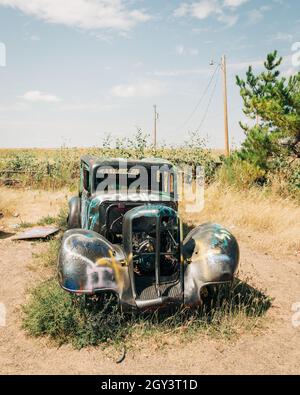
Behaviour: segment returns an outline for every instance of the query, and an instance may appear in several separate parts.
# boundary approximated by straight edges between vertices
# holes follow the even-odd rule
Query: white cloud
[[[285,56],[283,56],[282,65],[282,69],[283,67],[282,73],[285,77],[289,77],[292,75],[296,74],[299,70],[299,65],[293,65],[293,54]]]
[[[230,27],[236,24],[236,23],[238,19],[238,15],[234,14],[225,14],[223,13],[219,15],[217,19],[221,22]]]
[[[225,6],[234,7],[238,7],[245,3],[249,1],[250,0],[224,0],[224,4]]]
[[[24,40],[35,41],[40,41],[40,37],[34,34],[31,34],[27,32],[25,32],[24,39]]]
[[[289,68],[284,70],[282,74],[283,74],[283,76],[287,77],[287,78],[291,76],[296,74],[297,73],[297,69],[294,67],[289,67]]]
[[[179,55],[183,55],[184,54],[184,50],[185,50],[183,45],[177,45],[175,49],[177,54]]]
[[[124,0],[33,0],[0,0],[0,5],[6,6],[18,9],[26,14],[34,16],[46,22],[66,25],[87,30],[96,29],[114,29],[124,31],[129,30],[138,23],[148,21],[151,17],[142,10],[127,8]]]
[[[201,20],[205,19],[209,17],[215,17],[219,21],[223,23],[228,26],[232,26],[236,23],[238,19],[238,15],[232,12],[245,3],[250,0],[202,0],[189,4],[183,3],[174,11],[173,15],[176,17],[181,17],[188,16],[196,18]]]
[[[28,37],[30,38],[29,39],[32,41],[40,41],[40,37],[36,35],[32,35]]]
[[[255,24],[259,22],[263,19],[263,14],[260,10],[256,9],[252,9],[248,14],[248,20],[250,24]]]
[[[178,8],[174,10],[174,16],[178,17],[182,17],[188,14],[189,12],[190,6],[188,4],[184,3],[182,3]]]
[[[258,23],[263,19],[264,15],[264,13],[270,10],[270,6],[261,6],[260,8],[256,9],[254,9],[248,12],[248,21],[250,24],[254,24]]]
[[[204,19],[213,14],[220,13],[221,11],[221,6],[218,0],[202,0],[202,1],[195,3],[194,2],[191,6],[191,15],[199,19]]]
[[[260,9],[262,12],[265,12],[270,10],[271,8],[271,6],[267,5],[263,5],[265,6],[261,6]]]
[[[178,55],[182,55],[197,56],[199,54],[199,50],[195,48],[187,48],[182,45],[177,45],[175,49],[175,50]]]
[[[122,98],[146,98],[158,96],[163,95],[166,91],[166,84],[160,81],[156,80],[144,80],[138,82],[134,84],[123,84],[114,86],[111,90],[111,95]]]
[[[30,102],[58,102],[62,100],[58,97],[54,95],[38,91],[29,91],[24,94],[25,95],[19,96],[23,99]]]
[[[277,32],[274,37],[269,37],[271,38],[278,41],[292,41],[293,39],[293,35],[291,34],[286,33],[282,32]]]

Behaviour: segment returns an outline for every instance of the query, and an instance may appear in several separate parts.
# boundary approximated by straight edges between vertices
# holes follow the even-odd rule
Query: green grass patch
[[[49,215],[42,218],[38,221],[37,225],[40,226],[56,225],[57,226],[61,229],[64,230],[66,230],[67,226],[67,218],[68,212],[67,208],[62,208],[57,216],[49,216]]]
[[[61,239],[62,233],[61,233],[58,238],[50,238],[48,242],[48,248],[46,252],[40,253],[35,255],[35,258],[46,267],[56,267],[58,255],[61,243]],[[47,225],[54,224],[60,228],[64,232],[67,228],[67,223],[66,219],[67,217],[67,213],[65,209],[62,209],[57,217],[46,217],[40,220],[38,225],[42,226]]]
[[[19,225],[20,230],[21,229],[26,229],[31,228],[37,226],[49,226],[53,225],[58,227],[63,231],[67,230],[67,219],[68,211],[66,208],[62,208],[57,216],[49,216],[49,215],[42,218],[36,223],[27,222],[21,221]]]
[[[48,249],[47,251],[40,254],[37,254],[36,257],[45,267],[55,267],[57,263],[57,259],[61,243],[61,239],[60,237],[58,238],[53,238],[49,241],[48,245]]]
[[[56,217],[50,216],[49,215],[47,216],[42,218],[42,219],[38,221],[37,225],[42,226],[51,225],[56,224],[57,220],[57,218]]]
[[[236,280],[230,285],[223,285],[212,291],[203,305],[195,309],[182,308],[144,313],[123,314],[120,310],[117,303],[117,298],[112,295],[104,295],[92,298],[71,295],[60,288],[55,278],[43,283],[32,291],[29,301],[23,308],[23,327],[31,336],[48,336],[59,344],[70,343],[77,348],[94,345],[117,345],[124,341],[130,342],[150,336],[154,338],[168,333],[180,336],[183,341],[196,333],[201,333],[228,339],[242,332],[256,328],[260,325],[262,317],[271,304],[271,300],[261,292],[256,290],[240,280]]]
[[[32,227],[36,225],[33,224],[28,222],[22,221],[18,224],[19,229],[27,229]]]
[[[42,284],[32,291],[31,297],[29,303],[23,307],[24,315],[23,325],[29,334],[36,336],[47,335],[59,344],[67,343],[71,343],[77,348],[107,342],[113,337],[116,342],[122,335],[122,330],[125,326],[121,324],[122,315],[117,313],[116,308],[110,297],[104,302],[99,310],[95,308],[95,304],[92,300],[87,302],[84,297],[79,297],[68,294],[60,288],[55,279],[42,283]]]

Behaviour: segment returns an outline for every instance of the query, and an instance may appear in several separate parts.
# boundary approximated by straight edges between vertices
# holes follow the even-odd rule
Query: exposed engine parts
[[[134,269],[135,273],[141,275],[153,274],[155,269],[155,248],[156,242],[155,238],[151,237],[143,232],[141,233],[134,233],[133,238],[133,250],[134,256],[133,254]]]
[[[178,264],[178,244],[173,234],[177,229],[173,227],[172,233],[168,228],[168,223],[162,221],[160,239],[159,243],[157,243],[155,231],[149,234],[142,232],[133,232],[133,260],[135,273],[139,275],[154,275],[155,268],[156,250],[158,245],[160,248],[160,271],[162,275],[173,275]]]

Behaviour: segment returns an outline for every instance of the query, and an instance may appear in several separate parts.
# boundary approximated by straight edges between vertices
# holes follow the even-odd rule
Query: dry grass
[[[294,254],[300,250],[300,206],[289,199],[285,199],[275,194],[265,193],[260,189],[253,188],[245,191],[239,191],[215,184],[206,188],[204,209],[198,214],[190,214],[183,212],[183,218],[189,225],[196,225],[205,222],[217,222],[229,228],[236,236],[240,240],[249,242],[250,237],[253,247],[267,253],[275,254]],[[16,189],[0,187],[0,210],[4,215],[4,221],[16,212],[20,216],[15,220],[19,223],[24,222],[37,223],[42,217],[58,215],[62,206],[66,205],[67,199],[73,194],[65,190],[47,192],[48,191]]]
[[[238,239],[243,240],[251,238],[254,247],[271,254],[296,254],[300,249],[300,207],[294,202],[288,199],[284,199],[279,197],[274,194],[265,194],[260,190],[254,188],[246,191],[239,191],[216,184],[214,184],[206,188],[205,197],[205,205],[203,210],[197,215],[184,212],[184,218],[188,224],[199,224],[205,222],[218,222],[229,228],[235,234]]]
[[[37,223],[41,218],[41,213],[43,213],[43,217],[50,216],[57,216],[59,213],[62,207],[66,206],[67,200],[72,194],[68,190],[52,191],[51,193],[48,191],[24,189],[16,189],[4,187],[0,187],[0,210],[4,215],[4,221],[9,220],[12,215],[17,214],[18,216],[18,222],[31,223]]]
[[[11,195],[7,193],[5,193],[5,189],[4,188],[0,188],[0,210],[1,216],[8,217],[14,215],[16,208],[16,201],[11,199]]]

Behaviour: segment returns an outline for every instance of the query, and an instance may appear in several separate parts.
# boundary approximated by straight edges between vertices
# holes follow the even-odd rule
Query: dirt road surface
[[[300,328],[292,324],[292,318],[297,318],[291,306],[300,301],[300,256],[290,255],[273,256],[255,250],[251,245],[251,239],[246,236],[241,242],[241,270],[244,277],[248,275],[252,278],[256,286],[265,289],[267,294],[274,299],[272,307],[268,310],[263,330],[256,333],[245,332],[235,341],[227,341],[212,339],[199,334],[189,343],[183,343],[166,340],[165,347],[156,347],[150,339],[138,345],[138,349],[128,351],[126,358],[121,364],[116,364],[114,359],[99,347],[75,350],[70,346],[55,347],[46,339],[34,339],[27,336],[21,328],[20,307],[25,300],[28,289],[43,279],[47,277],[47,269],[40,268],[33,264],[33,254],[44,252],[47,247],[45,243],[19,242],[12,241],[7,233],[0,233],[0,301],[6,308],[6,326],[0,326],[0,374],[188,374],[300,374]],[[66,198],[64,193],[59,192],[48,194],[36,194],[33,212],[31,203],[22,202],[22,221],[33,221],[48,214],[55,215]],[[19,218],[12,217],[7,220],[2,219],[2,231],[14,232],[13,224],[19,222]]]

